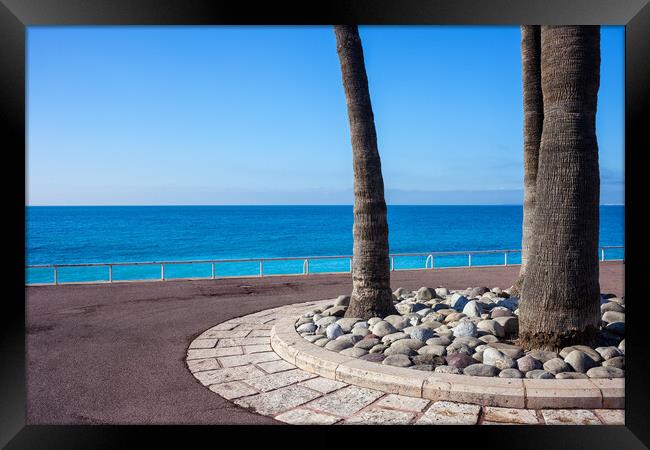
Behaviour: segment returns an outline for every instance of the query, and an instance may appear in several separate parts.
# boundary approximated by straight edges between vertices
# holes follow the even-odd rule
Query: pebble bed
[[[597,348],[579,345],[563,348],[559,353],[541,350],[525,351],[516,344],[518,329],[518,298],[499,288],[475,287],[460,291],[423,287],[415,292],[400,288],[395,291],[393,301],[398,314],[364,320],[356,318],[343,318],[350,301],[350,296],[340,296],[329,305],[306,312],[296,323],[296,330],[303,338],[316,345],[340,354],[382,364],[440,373],[463,374],[472,376],[540,379],[623,378],[625,366],[625,310],[624,297],[619,298],[612,294],[601,294],[601,320]]]

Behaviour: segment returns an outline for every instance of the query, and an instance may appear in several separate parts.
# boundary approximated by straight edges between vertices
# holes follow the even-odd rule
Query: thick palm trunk
[[[540,149],[536,191],[537,204],[534,220],[534,236],[524,280],[520,306],[520,343],[527,348],[557,349],[577,343],[592,344],[596,334],[599,317],[598,244],[599,208],[599,182],[598,149],[595,131],[595,120],[599,82],[600,52],[600,30],[598,26],[543,26],[541,30],[541,70],[544,111],[544,122]]]
[[[388,230],[381,164],[377,146],[376,134],[361,43],[357,27],[340,25],[334,27],[349,118],[353,156],[354,185],[353,266],[353,290],[346,317],[369,318],[375,316],[382,316],[394,311],[390,286],[390,269],[388,247]]]
[[[519,296],[523,284],[533,232],[534,213],[536,201],[536,187],[539,151],[544,117],[541,81],[541,30],[539,25],[523,25],[521,29],[521,46],[523,91],[524,133],[524,192],[521,263],[519,276],[510,291],[512,295]]]

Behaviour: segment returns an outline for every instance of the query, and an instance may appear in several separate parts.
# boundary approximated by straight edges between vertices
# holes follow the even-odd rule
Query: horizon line
[[[63,204],[48,204],[26,205],[24,207],[160,207],[183,206],[206,206],[237,207],[288,206],[355,206],[352,204],[342,204],[338,203],[326,204],[281,204],[276,204],[75,204],[69,205]],[[407,203],[387,203],[387,206],[523,206],[523,203],[483,203],[473,204],[467,203],[447,204]],[[625,203],[600,203],[599,206],[625,206]]]

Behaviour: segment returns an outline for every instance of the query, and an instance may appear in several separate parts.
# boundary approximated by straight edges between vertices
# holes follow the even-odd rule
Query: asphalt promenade
[[[187,281],[178,281],[26,287],[27,424],[280,424],[270,418],[252,413],[220,397],[199,384],[186,367],[184,360],[188,344],[206,329],[232,318],[283,305],[336,297],[351,291],[350,274],[342,274]],[[392,288],[401,287],[416,289],[422,286],[462,289],[470,286],[509,287],[516,277],[519,266],[408,271],[392,272]],[[600,275],[601,291],[624,296],[624,264],[617,262],[601,262]]]

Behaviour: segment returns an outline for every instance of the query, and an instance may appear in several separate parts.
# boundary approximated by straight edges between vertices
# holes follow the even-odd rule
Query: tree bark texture
[[[353,280],[353,289],[346,317],[357,317],[366,319],[375,316],[384,316],[394,311],[390,281],[390,268],[388,242],[387,210],[384,195],[384,188],[373,115],[361,42],[357,26],[337,25],[334,28],[348,112],[353,156],[354,187],[353,264],[352,274]]]
[[[541,139],[544,116],[541,82],[541,27],[537,25],[521,25],[521,34],[522,79],[523,83],[524,143],[524,192],[521,263],[519,276],[511,290],[511,294],[516,296],[520,295],[528,259],[529,250],[532,240],[533,232],[534,212],[536,201],[536,185],[538,166],[539,147]]]
[[[544,110],[544,121],[539,155],[533,235],[519,308],[519,343],[526,348],[559,349],[565,346],[579,343],[589,345],[594,342],[600,317],[598,268],[599,182],[598,149],[595,131],[595,122],[600,65],[600,28],[596,26],[541,26],[541,74]]]

